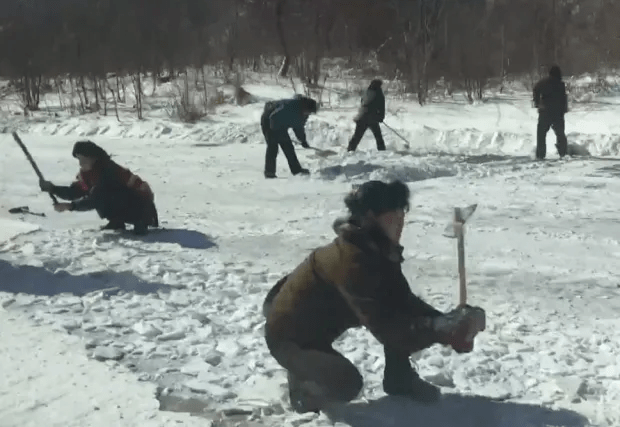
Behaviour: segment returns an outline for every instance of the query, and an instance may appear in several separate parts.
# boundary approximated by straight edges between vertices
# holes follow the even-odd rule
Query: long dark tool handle
[[[406,139],[399,133],[394,129],[388,125],[384,122],[381,123],[395,134],[406,143],[406,148],[410,148],[410,142]]]
[[[12,132],[12,136],[21,148],[38,176],[41,181],[44,181],[44,178],[36,163],[23,142],[19,136],[16,132]],[[58,201],[54,195],[50,193],[48,193],[54,204],[58,204]]]

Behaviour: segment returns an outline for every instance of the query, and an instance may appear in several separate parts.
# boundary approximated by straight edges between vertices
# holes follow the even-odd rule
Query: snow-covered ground
[[[120,124],[114,116],[56,117],[52,106],[28,118],[5,114],[1,119],[7,132],[17,128],[46,178],[58,184],[72,180],[78,164],[70,155],[72,143],[88,136],[153,186],[163,229],[142,238],[96,231],[101,222],[95,213],[55,213],[49,198],[38,190],[37,177],[9,133],[0,135],[0,296],[6,311],[0,318],[0,396],[11,396],[11,405],[0,405],[0,425],[36,425],[53,411],[64,411],[56,425],[145,425],[142,420],[157,405],[155,387],[163,409],[196,412],[209,419],[223,412],[248,427],[285,425],[374,427],[415,425],[473,427],[620,426],[620,344],[617,339],[620,286],[620,227],[616,196],[620,190],[620,149],[619,101],[611,96],[573,104],[567,118],[568,139],[594,155],[558,161],[550,131],[548,143],[549,162],[532,162],[536,116],[526,92],[498,95],[476,106],[455,99],[422,107],[388,94],[386,123],[411,142],[409,147],[388,129],[383,129],[389,151],[377,154],[370,131],[354,155],[344,152],[359,98],[338,87],[323,95],[324,108],[307,123],[310,145],[336,154],[298,148],[299,160],[312,171],[311,177],[291,177],[282,154],[278,158],[278,180],[263,179],[264,146],[258,123],[263,103],[218,106],[216,112],[195,125],[173,123],[161,110],[147,110],[141,123],[124,110]],[[489,328],[477,337],[475,352],[461,356],[437,346],[413,357],[422,376],[440,385],[449,393],[442,403],[428,407],[381,398],[382,350],[366,330],[350,331],[335,345],[361,369],[366,381],[363,398],[349,406],[332,408],[326,415],[293,415],[284,397],[285,376],[263,344],[261,304],[268,289],[315,247],[334,239],[331,222],[344,212],[342,198],[354,183],[391,177],[407,181],[414,195],[404,235],[405,271],[413,290],[443,311],[457,304],[456,242],[441,235],[454,207],[478,203],[478,209],[467,226],[467,260],[470,303],[486,308]],[[250,83],[243,86],[260,100],[293,95],[286,85]],[[118,423],[119,412],[80,403],[88,397],[109,406],[133,400],[144,407],[123,414],[125,424]],[[8,214],[8,209],[21,206],[46,216]],[[152,425],[168,425],[157,413]],[[21,374],[5,376],[4,371],[19,370]],[[87,356],[107,362],[81,361]]]

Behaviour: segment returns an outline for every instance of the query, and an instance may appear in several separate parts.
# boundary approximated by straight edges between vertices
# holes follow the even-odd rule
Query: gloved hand
[[[43,180],[41,180],[40,179],[39,184],[41,191],[46,192],[52,192],[54,188],[54,186],[51,182]]]
[[[310,148],[309,144],[308,143],[304,141],[304,142],[301,143],[302,147],[305,148]]]
[[[438,341],[442,344],[450,346],[458,353],[466,353],[473,351],[474,340],[475,336],[480,332],[485,330],[486,324],[486,315],[483,309],[479,307],[473,307],[468,305],[460,306],[449,312],[434,319],[434,327],[439,336]]]

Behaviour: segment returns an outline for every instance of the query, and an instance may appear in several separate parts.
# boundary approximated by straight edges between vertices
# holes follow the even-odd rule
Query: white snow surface
[[[500,94],[477,106],[448,100],[421,107],[389,95],[386,122],[411,142],[410,147],[384,127],[388,151],[377,153],[369,131],[355,154],[345,153],[358,98],[334,89],[327,104],[306,126],[310,145],[336,153],[328,157],[297,147],[301,163],[312,171],[311,177],[291,177],[282,154],[278,158],[278,180],[263,179],[264,145],[258,124],[263,102],[242,106],[225,104],[195,126],[175,123],[153,107],[140,122],[123,110],[120,124],[114,116],[54,117],[52,106],[31,117],[2,116],[6,132],[17,129],[46,178],[57,184],[70,182],[78,169],[70,149],[76,140],[89,137],[152,185],[163,229],[141,238],[96,230],[102,223],[95,213],[54,213],[49,197],[38,190],[38,179],[9,132],[0,134],[0,332],[0,426],[192,425],[205,419],[157,409],[156,386],[164,409],[187,410],[211,419],[228,414],[219,425],[276,426],[284,425],[374,427],[416,425],[473,427],[620,426],[620,281],[620,234],[617,195],[620,191],[620,142],[619,102],[610,96],[574,105],[565,120],[574,153],[592,153],[558,162],[550,131],[547,162],[532,162],[536,116],[527,93]],[[477,337],[474,352],[462,355],[437,345],[411,357],[423,378],[442,386],[446,396],[440,404],[426,406],[384,398],[381,383],[384,360],[381,345],[364,329],[349,331],[334,345],[360,368],[366,382],[362,397],[349,405],[337,406],[319,415],[294,415],[287,403],[284,372],[269,354],[263,339],[262,301],[269,288],[316,247],[334,239],[331,223],[344,212],[343,198],[352,185],[371,179],[404,179],[413,191],[404,237],[404,271],[414,292],[444,311],[458,303],[455,241],[441,235],[455,206],[479,205],[467,226],[466,247],[469,303],[486,309],[488,328]],[[260,101],[293,95],[289,87],[264,83],[244,86]],[[46,216],[7,213],[19,205]]]
[[[19,235],[29,233],[38,230],[40,226],[33,224],[8,218],[4,218],[0,216],[0,242],[4,242],[9,240]]]
[[[157,402],[154,398],[156,386],[152,383],[135,381],[135,375],[119,366],[112,369],[104,364],[87,359],[79,338],[56,331],[51,326],[40,326],[36,328],[21,314],[0,309],[0,340],[2,347],[0,354],[0,364],[2,371],[0,410],[2,426],[36,427],[40,426],[93,427],[125,426],[166,427],[171,425],[204,426],[204,421],[186,414],[159,411]]]

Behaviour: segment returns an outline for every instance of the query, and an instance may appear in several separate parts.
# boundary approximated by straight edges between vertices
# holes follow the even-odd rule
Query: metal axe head
[[[456,238],[457,236],[455,232],[455,223],[462,225],[468,220],[477,208],[477,204],[473,204],[464,208],[460,208],[456,207],[454,210],[454,217],[451,223],[446,226],[443,233],[444,236],[450,238]]]

